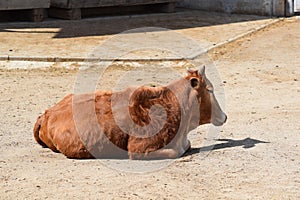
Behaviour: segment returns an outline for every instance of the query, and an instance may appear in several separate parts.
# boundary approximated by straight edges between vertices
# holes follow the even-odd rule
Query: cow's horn
[[[198,74],[204,76],[205,74],[205,65],[204,65],[200,67],[198,71]]]
[[[187,72],[190,72],[191,70],[191,68],[190,67],[186,67]]]

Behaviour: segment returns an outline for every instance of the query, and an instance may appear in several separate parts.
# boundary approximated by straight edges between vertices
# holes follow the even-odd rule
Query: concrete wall
[[[300,12],[300,0],[295,0],[294,5],[294,11],[296,12]]]
[[[274,16],[286,16],[286,9],[289,8],[289,4],[293,5],[293,0],[182,0],[182,2],[178,5],[189,8],[209,11],[213,11],[230,13],[251,14],[259,15]]]
[[[9,10],[26,9],[44,8],[49,8],[50,6],[50,0],[0,0],[0,10]]]

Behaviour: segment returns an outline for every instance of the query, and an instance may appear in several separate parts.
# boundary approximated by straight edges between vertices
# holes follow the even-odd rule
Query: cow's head
[[[200,120],[199,125],[209,123],[211,123],[216,126],[220,126],[224,124],[226,122],[227,116],[222,110],[214,94],[213,86],[209,80],[207,78],[205,74],[205,66],[201,66],[198,70],[192,70],[188,68],[187,67],[187,72],[188,74],[186,78],[190,83],[193,89],[195,89],[197,92],[198,101],[200,106]]]

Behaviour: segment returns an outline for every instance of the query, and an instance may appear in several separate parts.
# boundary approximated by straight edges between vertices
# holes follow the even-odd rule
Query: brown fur
[[[45,111],[45,113],[38,118],[34,128],[34,138],[41,145],[49,148],[55,152],[60,152],[70,158],[125,158],[129,156],[130,159],[144,159],[175,158],[180,156],[191,147],[187,137],[187,133],[199,125],[211,122],[211,104],[205,81],[197,71],[189,71],[188,76],[173,82],[164,87],[148,87],[144,86],[137,88],[129,88],[123,91],[114,93],[107,91],[97,91],[93,93],[78,95],[69,95],[52,107]],[[129,98],[129,105],[121,102]],[[199,120],[198,114],[200,109],[201,115]]]

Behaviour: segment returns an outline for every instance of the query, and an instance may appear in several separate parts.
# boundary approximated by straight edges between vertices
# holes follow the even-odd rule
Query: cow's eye
[[[208,89],[206,90],[210,93],[213,93],[213,90]]]
[[[206,88],[209,93],[213,93],[213,87],[211,86],[207,86]]]

